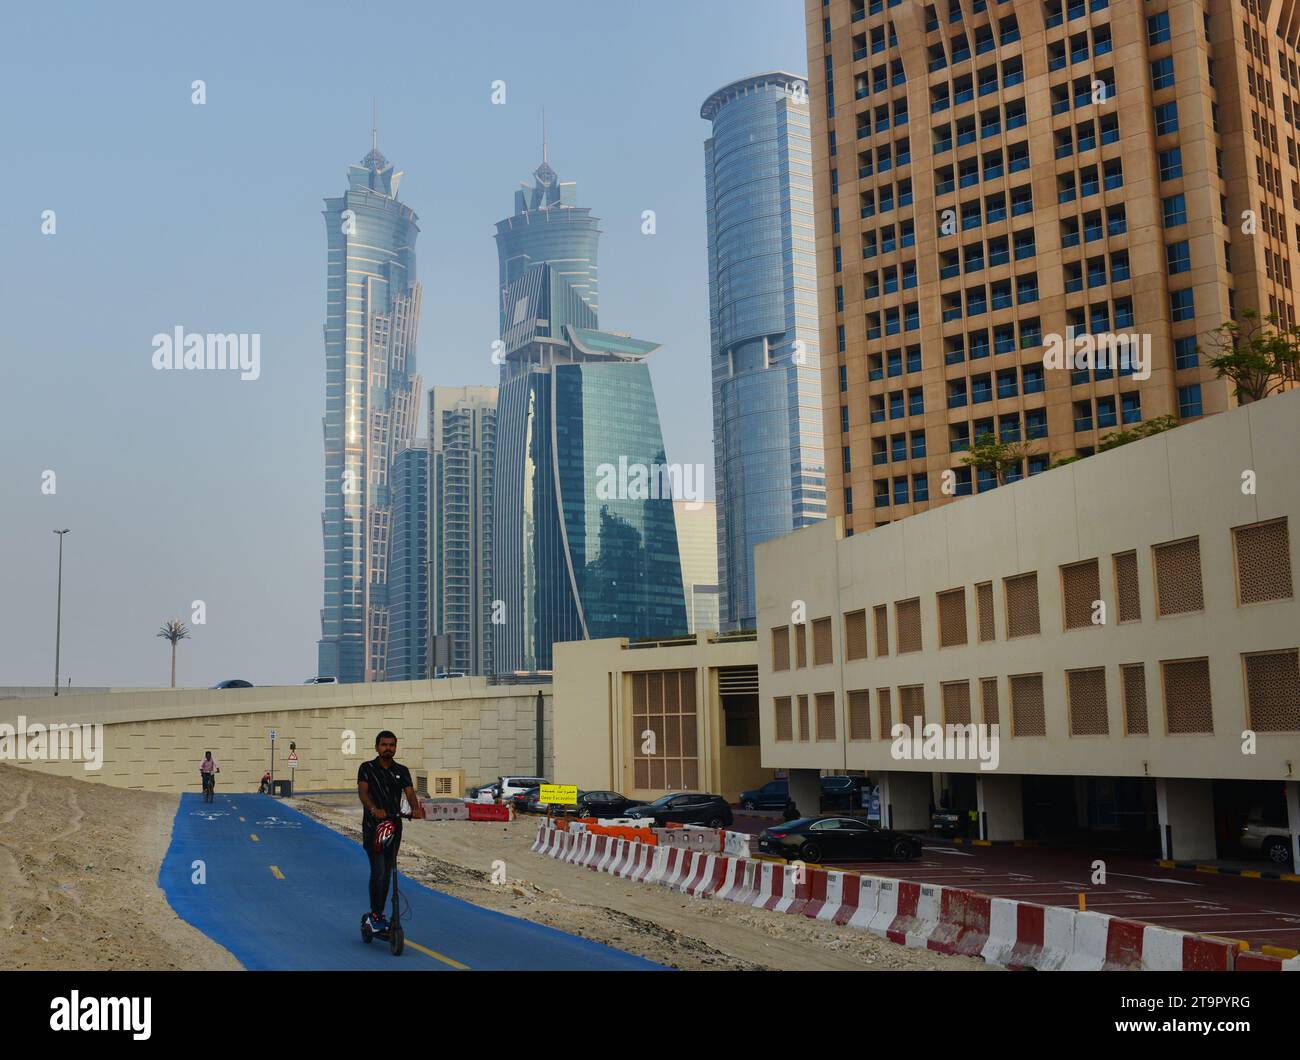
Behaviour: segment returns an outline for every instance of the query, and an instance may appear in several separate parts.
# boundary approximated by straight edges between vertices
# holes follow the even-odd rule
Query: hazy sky
[[[56,3],[10,6],[5,18],[6,57],[0,68],[3,193],[0,228],[0,686],[52,682],[58,527],[72,529],[65,539],[62,674],[76,685],[166,685],[169,646],[154,636],[161,622],[203,600],[207,619],[179,649],[178,685],[207,685],[232,676],[260,683],[296,683],[315,671],[321,597],[325,255],[322,200],[346,189],[346,169],[369,150],[371,96],[379,97],[379,147],[404,174],[399,195],[420,215],[419,276],[425,288],[417,364],[427,386],[496,382],[489,349],[497,327],[495,222],[512,212],[514,190],[540,161],[540,109],[547,108],[551,164],[601,220],[601,325],[663,343],[651,361],[670,460],[712,467],[708,311],[701,103],[717,87],[753,72],[806,69],[802,0],[527,0],[390,2],[386,4],[275,2],[200,5]],[[154,371],[152,336],[175,329],[261,334],[261,379],[242,382],[235,373]],[[641,212],[656,210],[657,235],[641,235]],[[506,105],[491,104],[491,82],[506,81]],[[194,80],[206,82],[206,105],[191,103]],[[55,234],[41,233],[45,210],[54,210]]]

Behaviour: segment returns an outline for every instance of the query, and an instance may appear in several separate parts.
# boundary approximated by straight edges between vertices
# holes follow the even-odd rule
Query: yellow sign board
[[[538,801],[543,804],[560,805],[574,805],[577,801],[577,786],[547,784],[540,786],[539,797]]]

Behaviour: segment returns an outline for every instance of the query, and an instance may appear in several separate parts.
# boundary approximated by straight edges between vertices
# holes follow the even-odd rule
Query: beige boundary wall
[[[418,778],[439,770],[463,769],[467,785],[512,773],[535,772],[536,695],[540,688],[544,698],[544,736],[547,767],[553,758],[551,695],[549,686],[490,686],[482,677],[444,680],[212,690],[171,690],[0,700],[0,723],[15,725],[21,714],[28,723],[104,723],[103,768],[91,772],[79,762],[9,760],[14,764],[121,787],[165,792],[198,791],[198,762],[211,749],[221,768],[217,790],[254,791],[270,763],[269,730],[277,730],[275,776],[280,780],[292,776],[285,760],[292,740],[300,759],[294,780],[298,792],[353,788],[359,763],[373,756],[374,736],[385,728],[399,737],[398,757]],[[345,735],[355,733],[353,754],[345,753]]]
[[[945,684],[969,688],[971,722],[982,722],[981,680],[995,680],[1001,727],[1000,773],[1295,781],[1300,774],[1300,710],[1294,669],[1300,625],[1300,391],[1292,391],[848,538],[838,518],[757,546],[761,761],[775,768],[979,772],[977,761],[896,760],[879,720],[880,690],[890,690],[892,722],[898,723],[903,690],[921,688],[926,722],[945,722]],[[1291,592],[1265,602],[1239,603],[1236,529],[1286,518],[1290,544],[1269,563],[1268,586],[1286,585],[1280,570],[1289,565]],[[1198,538],[1203,606],[1160,617],[1154,577],[1156,546]],[[1062,567],[1098,559],[1100,595],[1108,623],[1066,629]],[[1104,669],[1104,707],[1093,690],[1090,716],[1105,718],[1105,734],[1073,734],[1068,671]],[[1036,571],[1040,632],[1008,638],[1007,579]],[[1042,674],[1044,735],[1015,735],[1011,678]],[[1277,652],[1276,676],[1255,689],[1261,720],[1254,753],[1243,752],[1243,731],[1252,727],[1245,677],[1248,655]],[[1137,621],[1119,622],[1114,555],[1135,552],[1141,616]],[[964,588],[966,642],[940,647],[938,595]],[[1207,659],[1210,700],[1207,710],[1200,691],[1178,695],[1164,663]],[[1134,683],[1144,695],[1147,732],[1131,731],[1123,666],[1144,666]],[[899,654],[899,601],[919,604],[920,649]],[[865,657],[847,660],[846,614],[865,611]],[[980,642],[979,584],[992,583],[995,637]],[[806,666],[798,667],[791,611],[798,600],[806,607]],[[794,702],[793,738],[778,739],[774,726],[787,696]],[[850,693],[870,705],[869,724],[851,734]],[[829,618],[829,660],[817,665],[814,624]],[[889,653],[877,650],[873,613],[887,608]],[[789,629],[789,669],[775,670],[774,639]],[[1207,719],[1211,732],[1168,723],[1193,709]],[[1168,581],[1167,595],[1188,596],[1185,569]],[[800,736],[798,697],[808,696],[810,717],[806,739]],[[823,726],[815,703],[818,695],[834,697]],[[1243,492],[1243,473],[1253,472],[1255,493]]]

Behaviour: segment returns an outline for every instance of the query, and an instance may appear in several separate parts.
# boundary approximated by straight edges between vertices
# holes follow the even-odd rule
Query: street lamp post
[[[61,633],[61,595],[63,536],[70,530],[64,529],[52,531],[59,537],[58,582],[56,602],[56,645],[54,691],[55,696],[59,696],[59,677]]]

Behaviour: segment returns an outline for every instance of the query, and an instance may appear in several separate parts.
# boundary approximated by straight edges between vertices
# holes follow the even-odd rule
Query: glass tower
[[[391,480],[392,515],[391,552],[388,575],[389,587],[389,631],[386,680],[423,680],[429,677],[428,523],[430,450],[424,440],[417,440],[412,447],[402,449],[394,459]]]
[[[735,82],[709,96],[700,115],[712,123],[712,134],[705,142],[706,201],[710,287],[712,382],[721,628],[728,631],[755,627],[754,547],[826,516],[809,112],[804,78],[775,71]]]
[[[448,638],[449,654],[438,665],[450,672],[477,675],[492,674],[491,582],[493,489],[497,392],[496,387],[468,386],[456,388],[435,386],[429,393],[429,425],[432,477],[430,497],[431,624],[435,635]]]
[[[397,199],[400,178],[372,141],[372,150],[348,171],[348,188],[341,197],[325,199],[327,242],[327,310],[325,326],[326,406],[323,422],[325,458],[325,499],[322,523],[324,546],[324,587],[318,659],[318,674],[349,682],[383,680],[386,676],[389,614],[388,575],[391,524],[390,471],[396,453],[412,442],[418,419],[419,378],[413,369],[421,290],[415,276],[416,213]]]
[[[668,465],[646,358],[658,345],[598,329],[596,289],[597,219],[573,204],[572,184],[561,185],[545,159],[536,172],[534,189],[517,193],[515,215],[497,225],[502,287],[501,323],[505,357],[497,406],[492,577],[494,605],[503,620],[493,624],[493,665],[498,674],[550,670],[554,642],[605,637],[661,637],[685,633],[687,623],[671,491],[658,470]]]

